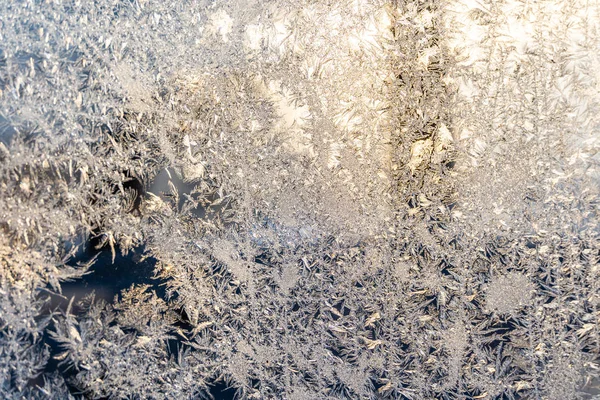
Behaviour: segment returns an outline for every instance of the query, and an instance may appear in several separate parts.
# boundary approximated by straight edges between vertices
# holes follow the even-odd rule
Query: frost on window
[[[0,4],[0,397],[8,399],[173,399],[222,398],[266,399],[591,399],[600,395],[600,293],[599,196],[600,128],[599,7],[585,0],[525,2],[349,0],[345,1],[120,0],[76,1],[6,1]]]

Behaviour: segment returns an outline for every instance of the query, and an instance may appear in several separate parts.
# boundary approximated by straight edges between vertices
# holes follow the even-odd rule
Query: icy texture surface
[[[268,1],[49,0],[0,2],[0,398],[184,399],[225,398],[222,387],[244,399],[590,399],[600,394],[600,228],[598,214],[600,179],[600,8],[596,1],[404,1],[400,0]]]

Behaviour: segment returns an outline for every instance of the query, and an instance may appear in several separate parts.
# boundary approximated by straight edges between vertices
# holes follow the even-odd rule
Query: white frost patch
[[[245,34],[245,41],[244,43],[246,47],[252,50],[259,50],[262,42],[264,38],[263,31],[263,24],[251,24],[246,27]]]
[[[414,142],[411,147],[411,157],[408,165],[412,172],[413,172],[422,165],[426,158],[430,156],[433,150],[433,141],[430,139],[427,139]]]
[[[311,141],[311,135],[302,128],[311,117],[310,109],[308,105],[303,105],[302,99],[295,95],[289,90],[284,87],[280,81],[271,81],[264,89],[275,106],[279,118],[274,126],[275,130],[286,137],[289,150],[299,153],[306,153],[314,155],[313,145]]]
[[[357,111],[359,102],[354,98],[352,98],[348,101],[340,101],[340,110],[333,118],[334,123],[339,129],[350,132],[354,132],[357,131],[363,122],[363,118]]]
[[[352,33],[348,38],[348,44],[350,49],[355,52],[364,51],[382,51],[381,40],[386,39],[390,40],[393,39],[391,32],[392,21],[388,12],[384,8],[373,15],[365,26],[354,29]]]
[[[208,31],[216,35],[220,35],[225,43],[229,41],[229,35],[232,31],[233,25],[233,20],[224,10],[220,10],[211,15],[209,22]]]
[[[330,144],[329,148],[329,152],[327,162],[327,166],[330,170],[340,166],[341,162],[341,153],[344,147],[343,143],[336,143],[338,142]]]
[[[465,101],[472,102],[476,95],[477,96],[479,91],[472,79],[466,77],[462,77],[458,80],[459,86],[459,93]]]
[[[271,97],[277,108],[281,117],[282,127],[289,128],[295,125],[301,126],[310,116],[310,111],[308,106],[298,106],[301,100],[293,95],[290,91],[283,87],[280,81],[273,81],[269,83],[269,88],[271,92]]]
[[[437,47],[438,46],[433,46],[424,50],[418,59],[419,65],[420,63],[422,67],[427,68],[430,62],[430,58],[435,56],[437,55],[439,51]]]
[[[500,36],[495,39],[500,43],[505,43],[515,48],[518,55],[525,55],[535,47],[536,47],[533,38],[535,34],[534,30],[535,25],[529,21],[512,16],[511,16],[506,19],[506,24],[501,27],[500,32]]]

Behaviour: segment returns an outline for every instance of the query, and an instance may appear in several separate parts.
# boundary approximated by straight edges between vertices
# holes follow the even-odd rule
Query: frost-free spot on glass
[[[160,281],[153,278],[156,260],[151,257],[144,259],[144,247],[133,248],[125,256],[116,249],[115,258],[113,264],[111,249],[96,251],[88,246],[88,250],[71,260],[70,264],[84,263],[97,254],[97,258],[90,269],[90,273],[75,282],[66,282],[61,285],[63,295],[69,299],[74,296],[78,301],[94,291],[96,298],[112,303],[114,299],[122,290],[130,288],[132,285],[147,284],[151,285],[158,294],[164,296],[164,286],[159,285]]]
[[[189,182],[184,180],[179,173],[172,168],[165,168],[160,171],[153,181],[148,189],[149,192],[159,197],[166,202],[177,202],[175,205],[177,210],[181,211],[185,210],[197,218],[213,218],[221,212],[228,206],[226,201],[214,206],[210,204],[219,199],[218,188],[215,188],[206,195],[202,197],[197,188],[200,182],[191,181]]]
[[[121,291],[129,288],[134,285],[149,284],[161,299],[166,297],[163,281],[153,278],[156,261],[153,257],[144,257],[144,246],[132,249],[124,256],[117,247],[114,260],[110,248],[95,249],[89,241],[67,263],[71,265],[85,264],[95,258],[89,269],[89,273],[74,281],[65,282],[61,284],[62,295],[51,295],[49,303],[45,306],[42,317],[48,313],[59,311],[66,312],[68,305],[72,301],[73,306],[69,312],[78,316],[79,310],[77,303],[87,296],[94,294],[95,301],[102,300],[109,304],[113,303]],[[69,385],[69,380],[77,371],[62,365],[55,357],[65,351],[48,333],[53,327],[51,322],[44,332],[41,341],[50,351],[50,358],[40,376],[29,383],[33,387],[42,387],[44,382],[44,376],[57,372],[62,375],[70,391],[74,395],[78,393],[78,389]],[[182,341],[178,337],[169,341],[169,349],[174,355],[178,353],[177,349],[182,346]],[[178,325],[182,329],[189,329],[189,325],[183,321]],[[67,243],[67,251],[81,243],[74,243]]]
[[[4,117],[0,114],[0,142],[4,144],[4,145],[8,147],[11,141],[16,133],[16,130],[12,124]]]
[[[236,391],[234,388],[228,387],[226,383],[222,380],[220,380],[209,386],[209,395],[215,400],[234,400],[236,397]]]
[[[45,379],[54,374],[58,374],[64,378],[64,382],[70,394],[75,395],[79,393],[78,389],[69,383],[69,378],[73,377],[76,373],[75,369],[65,365],[61,365],[60,361],[56,359],[56,356],[64,352],[64,350],[50,335],[48,329],[46,329],[41,339],[41,345],[45,346],[49,351],[50,357],[44,368],[36,378],[29,381],[28,384],[30,387],[37,388],[44,387]]]

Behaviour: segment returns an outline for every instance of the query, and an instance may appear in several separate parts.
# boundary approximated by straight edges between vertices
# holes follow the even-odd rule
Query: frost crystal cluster
[[[600,6],[597,0],[177,0],[16,0],[0,2],[0,398],[5,399],[473,399],[597,399],[600,394]]]

